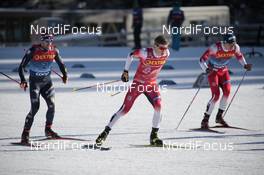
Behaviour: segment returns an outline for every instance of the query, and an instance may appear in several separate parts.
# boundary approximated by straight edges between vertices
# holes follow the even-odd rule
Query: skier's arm
[[[236,44],[235,48],[236,46],[235,58],[236,56],[236,58],[242,66],[246,65],[247,64],[245,59],[242,53],[241,53],[239,45]]]
[[[128,54],[125,65],[124,70],[128,71],[133,60],[133,52],[129,54]]]
[[[209,58],[210,53],[210,49],[211,48],[207,49],[201,57],[199,62],[200,66],[202,69],[202,70],[206,72],[206,71],[208,68],[207,61]]]
[[[201,57],[199,63],[203,71],[208,73],[212,70],[208,70],[210,69],[207,64],[207,62],[210,58],[210,57],[215,55],[216,49],[215,45],[212,45],[211,47],[207,49]]]
[[[55,56],[55,60],[58,65],[61,72],[62,72],[63,76],[67,76],[67,71],[65,66],[63,62],[62,61],[61,57],[59,53],[59,51],[60,50],[56,49],[57,52]]]
[[[235,56],[236,58],[243,67],[248,71],[250,71],[252,67],[252,64],[248,64],[245,59],[241,51],[240,52],[240,48],[238,44],[235,45],[236,49]]]
[[[133,60],[133,53],[134,52],[130,53],[127,57],[125,65],[124,70],[121,76],[121,80],[124,82],[128,82],[129,80],[129,76],[128,72],[131,64]]]
[[[67,80],[67,70],[63,62],[62,61],[61,57],[59,53],[59,51],[56,47],[56,51],[55,60],[59,67],[59,68],[63,75],[63,78],[62,79],[65,84]]]
[[[33,48],[30,48],[26,53],[23,58],[20,64],[18,69],[19,75],[21,82],[22,83],[26,83],[26,80],[24,74],[24,70],[25,68],[28,64],[32,58],[33,56]]]
[[[124,70],[121,76],[121,80],[124,82],[128,82],[129,80],[129,75],[128,73],[129,69],[134,57],[136,58],[140,58],[140,51],[141,53],[140,49],[138,49],[130,53],[127,57],[125,65]]]

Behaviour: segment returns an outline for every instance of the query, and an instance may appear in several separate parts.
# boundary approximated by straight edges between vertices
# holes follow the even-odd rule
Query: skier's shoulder
[[[147,55],[147,53],[149,50],[149,48],[143,48],[139,49],[135,49],[134,51],[132,51],[131,55],[133,55],[135,57],[139,57],[143,56],[143,57]]]
[[[221,42],[217,42],[213,44],[209,47],[210,52],[213,53],[218,52],[216,51],[220,49],[219,48],[223,47],[221,46]]]
[[[241,51],[240,50],[240,46],[236,43],[234,46],[235,52],[240,53]]]
[[[40,47],[40,44],[35,44],[31,45],[31,46],[26,52],[27,55],[32,54]]]

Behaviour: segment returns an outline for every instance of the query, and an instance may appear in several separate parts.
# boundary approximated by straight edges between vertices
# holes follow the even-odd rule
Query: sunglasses
[[[163,51],[168,49],[168,46],[167,46],[156,44],[156,45],[159,49],[159,50]]]

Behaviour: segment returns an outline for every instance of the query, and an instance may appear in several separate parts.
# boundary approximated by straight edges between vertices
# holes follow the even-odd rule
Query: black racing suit
[[[26,118],[24,128],[26,130],[30,130],[34,120],[34,116],[35,116],[39,109],[40,101],[40,95],[43,97],[47,104],[48,108],[46,115],[46,127],[51,126],[53,122],[55,110],[55,103],[54,101],[55,93],[52,81],[50,76],[51,72],[51,66],[54,59],[59,67],[64,77],[67,77],[67,73],[66,68],[63,63],[59,54],[58,49],[52,46],[47,50],[39,45],[33,45],[27,52],[23,58],[21,63],[19,67],[19,75],[22,82],[26,82],[24,75],[24,70],[27,65],[29,65],[30,74],[29,79],[29,86],[31,105],[31,109]]]

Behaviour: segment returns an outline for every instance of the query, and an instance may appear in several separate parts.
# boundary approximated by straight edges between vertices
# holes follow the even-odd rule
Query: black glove
[[[20,84],[20,86],[23,90],[24,89],[25,92],[28,86],[27,82],[26,81],[22,81]]]
[[[127,70],[124,70],[122,74],[121,79],[123,82],[128,82],[129,80],[129,75]]]
[[[208,67],[206,70],[207,75],[208,74],[212,72],[214,70],[212,68]]]
[[[246,71],[251,71],[252,67],[252,64],[245,64],[244,67],[244,69],[248,70]]]
[[[62,80],[64,84],[66,84],[68,79],[67,75],[63,75]]]

